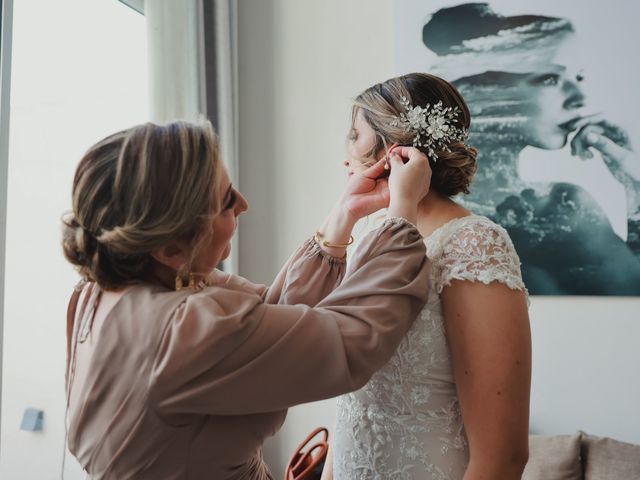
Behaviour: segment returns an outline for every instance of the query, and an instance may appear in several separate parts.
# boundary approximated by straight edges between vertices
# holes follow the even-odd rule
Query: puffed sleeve
[[[334,257],[325,252],[318,244],[314,238],[310,238],[292,255],[264,295],[265,302],[290,305],[299,304],[314,306],[328,295],[343,279],[346,267],[346,260]]]
[[[493,282],[502,283],[514,290],[527,291],[522,279],[520,267],[521,263],[509,235],[504,228],[483,217],[469,217],[468,221],[451,233],[444,242],[442,255],[434,264],[437,292],[439,293],[454,280],[459,280],[489,284]]]
[[[187,298],[166,326],[156,357],[150,383],[150,401],[161,416],[193,414],[246,414],[281,410],[296,404],[332,397],[359,388],[367,382],[371,375],[388,361],[426,301],[428,290],[429,267],[423,241],[415,227],[402,219],[389,219],[363,239],[341,283],[313,308],[306,305],[267,304],[259,291],[244,288],[238,283],[210,287]]]
[[[284,265],[270,287],[259,284],[254,284],[241,277],[216,270],[209,278],[209,282],[218,285],[225,285],[228,289],[241,284],[246,291],[254,291],[262,297],[265,303],[290,305],[299,304],[314,306],[338,285],[339,285],[344,276],[346,268],[346,258],[339,258],[331,256],[322,249],[312,236],[304,242],[293,254]]]

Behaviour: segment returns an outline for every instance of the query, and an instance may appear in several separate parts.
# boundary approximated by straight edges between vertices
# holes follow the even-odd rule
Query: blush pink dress
[[[255,285],[242,278],[217,272],[202,289],[174,291],[158,285],[140,284],[127,287],[101,322],[94,323],[94,310],[102,292],[95,284],[85,284],[78,302],[68,375],[68,447],[92,479],[258,479],[272,478],[260,452],[264,440],[280,429],[289,406],[344,394],[365,385],[373,373],[388,361],[427,300],[430,269],[420,233],[403,219],[389,219],[362,240],[356,256],[347,263],[329,256],[311,238],[294,254],[270,288]]]

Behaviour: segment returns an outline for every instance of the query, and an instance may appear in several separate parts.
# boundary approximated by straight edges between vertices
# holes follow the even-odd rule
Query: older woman
[[[109,136],[92,147],[78,165],[73,186],[73,212],[65,218],[63,246],[66,257],[85,279],[76,289],[69,306],[68,417],[68,446],[92,479],[167,479],[172,478],[271,479],[261,454],[262,442],[280,428],[289,406],[333,396],[359,388],[390,358],[427,298],[428,267],[423,239],[415,227],[418,201],[427,194],[431,175],[426,157],[414,148],[390,159],[391,173],[385,180],[383,161],[351,178],[343,196],[321,228],[294,253],[270,289],[214,269],[228,253],[238,216],[248,208],[245,198],[230,184],[211,125],[175,122],[165,126],[145,124]],[[362,241],[358,252],[347,266],[343,257],[356,220],[388,205],[388,219]]]

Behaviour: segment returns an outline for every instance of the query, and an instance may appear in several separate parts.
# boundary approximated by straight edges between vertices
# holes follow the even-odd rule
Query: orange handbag
[[[286,467],[284,480],[320,480],[326,459],[328,450],[328,428],[320,427],[314,430],[302,443],[296,450]],[[317,442],[312,444],[312,440],[321,433],[323,434],[323,439]]]

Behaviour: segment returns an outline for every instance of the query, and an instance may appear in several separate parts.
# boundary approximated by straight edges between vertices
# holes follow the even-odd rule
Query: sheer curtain
[[[219,135],[222,156],[229,169],[231,181],[238,188],[238,160],[237,31],[237,8],[235,0],[146,0],[144,10],[147,19],[150,79],[151,116],[153,121],[164,122],[178,118],[193,120],[205,117],[211,121]],[[223,265],[224,270],[238,273],[238,234],[232,241],[232,253]]]
[[[8,173],[9,114],[11,49],[13,0],[0,0],[0,419],[2,408],[2,375],[4,312],[5,259],[5,248],[7,201]]]
[[[206,69],[205,80],[206,85],[207,113],[219,133],[222,156],[229,169],[230,179],[235,186],[239,187],[239,152],[238,91],[238,73],[237,4],[236,0],[210,0],[205,2],[203,12],[205,49],[204,47]],[[224,262],[224,269],[233,273],[238,273],[239,238],[237,233],[232,240],[231,256]]]

